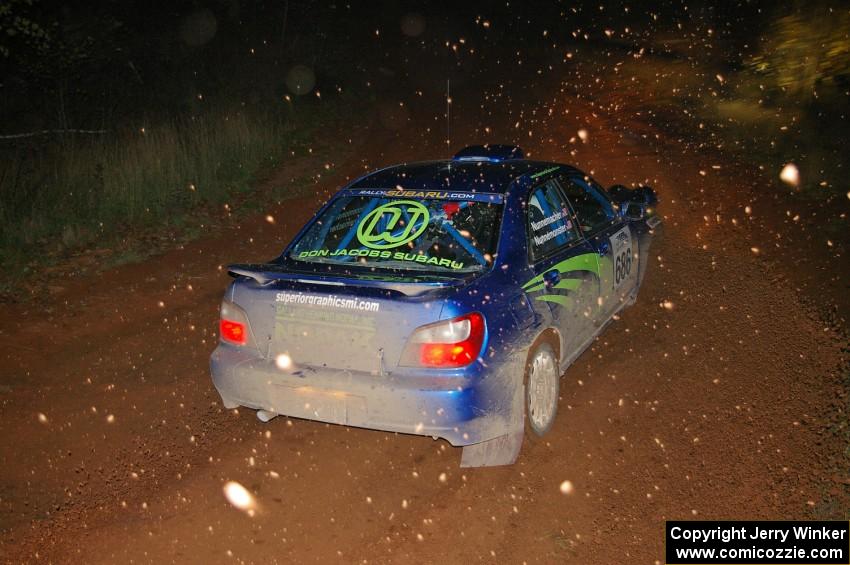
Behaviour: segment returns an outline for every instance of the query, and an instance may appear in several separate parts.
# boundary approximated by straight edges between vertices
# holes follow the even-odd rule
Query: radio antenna
[[[450,79],[447,79],[446,100],[446,108],[447,130],[447,136],[446,140],[447,148],[450,148],[451,142],[451,107],[452,101],[450,89]]]

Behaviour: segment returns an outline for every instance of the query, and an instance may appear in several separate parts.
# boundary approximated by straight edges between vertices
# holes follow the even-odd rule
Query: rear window
[[[503,207],[501,194],[443,192],[424,192],[397,190],[350,190],[337,197],[297,241],[288,254],[289,258],[305,262],[325,263],[416,271],[447,272],[472,272],[487,268],[492,264],[497,247]]]

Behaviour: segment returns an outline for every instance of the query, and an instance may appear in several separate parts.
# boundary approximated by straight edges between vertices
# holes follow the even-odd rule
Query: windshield
[[[496,250],[503,207],[501,194],[442,192],[422,192],[398,190],[351,190],[341,193],[291,248],[288,257],[298,261],[435,272],[472,272],[487,268],[492,264]]]

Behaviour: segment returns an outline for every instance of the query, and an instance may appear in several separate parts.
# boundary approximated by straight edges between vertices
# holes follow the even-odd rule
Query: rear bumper
[[[226,404],[250,407],[288,416],[344,425],[443,438],[456,446],[470,445],[498,437],[510,431],[514,407],[514,387],[507,386],[489,374],[471,379],[465,376],[421,377],[386,375],[334,370],[318,367],[302,367],[295,373],[279,370],[273,362],[245,349],[220,344],[211,356],[211,371],[213,383]]]

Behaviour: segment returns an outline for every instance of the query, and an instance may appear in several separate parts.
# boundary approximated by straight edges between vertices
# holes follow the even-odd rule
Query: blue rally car
[[[462,448],[461,466],[513,464],[526,434],[540,436],[550,430],[557,412],[560,376],[622,308],[634,302],[647,265],[650,240],[660,220],[655,212],[656,196],[651,187],[603,189],[588,176],[568,165],[526,160],[518,146],[494,145],[467,147],[450,160],[398,165],[366,175],[336,193],[296,236],[279,257],[268,263],[230,265],[233,278],[221,306],[220,343],[211,356],[211,376],[226,408],[244,406],[256,409],[264,422],[278,415],[442,438]]]

